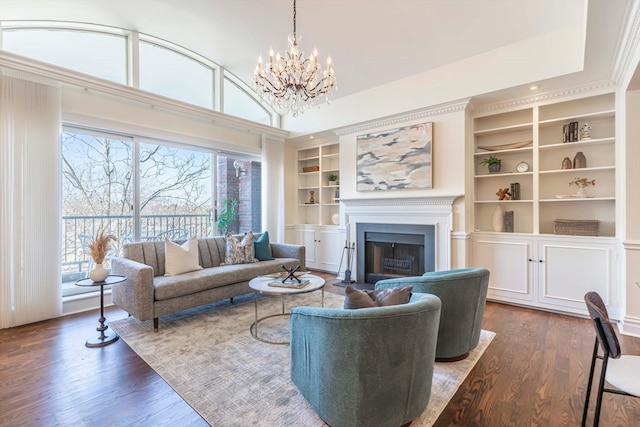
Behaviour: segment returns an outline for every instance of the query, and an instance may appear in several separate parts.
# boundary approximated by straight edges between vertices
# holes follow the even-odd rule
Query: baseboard
[[[622,320],[619,325],[619,330],[623,335],[627,335],[640,338],[640,318],[633,316],[625,316]]]

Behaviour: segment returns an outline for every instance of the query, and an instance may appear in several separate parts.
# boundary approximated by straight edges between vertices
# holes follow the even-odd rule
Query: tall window
[[[172,240],[185,239],[189,237],[204,237],[212,235],[212,187],[211,177],[212,153],[148,143],[140,143],[140,240],[156,240],[166,238]]]
[[[243,233],[248,231],[261,232],[261,161],[227,155],[217,155],[217,185],[216,216],[217,234],[223,234],[227,232],[234,234]]]
[[[116,136],[72,129],[66,129],[62,138],[62,243],[62,269],[63,295],[84,292],[83,288],[73,287],[73,281],[86,276],[93,266],[88,245],[97,232],[102,231],[115,235],[119,244],[131,239],[133,228],[131,210],[133,196],[132,139]],[[106,256],[105,263],[109,267],[110,258],[118,253],[118,245]]]
[[[63,296],[93,291],[89,288],[73,286],[75,281],[86,276],[94,266],[87,245],[99,230],[112,234],[118,239],[105,259],[106,268],[110,268],[110,258],[119,254],[123,244],[136,241],[182,240],[191,237],[205,237],[230,232],[236,234],[252,231],[261,232],[261,159],[228,154],[217,154],[212,151],[176,144],[170,144],[76,128],[66,127],[63,133],[61,150],[63,167],[62,188],[62,272]]]

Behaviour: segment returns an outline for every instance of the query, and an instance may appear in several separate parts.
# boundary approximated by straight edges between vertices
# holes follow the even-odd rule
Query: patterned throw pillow
[[[235,236],[230,233],[226,233],[225,237],[226,243],[225,265],[239,264],[256,262],[259,261],[255,258],[254,239],[253,233],[248,231],[240,242]]]
[[[345,291],[344,309],[354,309],[407,304],[411,296],[413,286],[400,287],[376,290],[359,290],[350,286],[346,286]]]

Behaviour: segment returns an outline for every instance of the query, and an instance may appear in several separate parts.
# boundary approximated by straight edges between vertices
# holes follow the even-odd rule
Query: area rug
[[[154,333],[151,321],[141,322],[131,316],[110,323],[110,327],[191,406],[212,426],[326,426],[289,378],[289,346],[269,344],[257,340],[251,336],[249,328],[255,317],[253,297],[235,298],[233,305],[227,300],[161,318],[159,333]],[[411,426],[431,426],[483,353],[496,334],[482,330],[479,346],[465,360],[453,363],[436,363],[431,396],[428,407]],[[259,324],[258,336],[274,341],[287,340],[289,316],[271,317]],[[286,297],[286,308],[303,305],[321,306],[321,292]],[[260,317],[280,312],[282,308],[280,297],[261,297],[258,301],[258,313]],[[343,297],[325,292],[324,307],[342,307]]]

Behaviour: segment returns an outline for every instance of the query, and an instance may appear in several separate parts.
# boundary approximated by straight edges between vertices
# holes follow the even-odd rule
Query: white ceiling
[[[571,84],[611,79],[621,30],[625,23],[629,0],[432,0],[297,0],[297,33],[302,36],[301,47],[309,54],[316,46],[323,61],[331,54],[338,81],[339,90],[334,98],[342,97],[543,35],[553,33],[565,27],[584,25],[586,19],[586,46],[584,71],[557,79],[539,82],[546,91],[565,86],[570,79]],[[136,30],[177,43],[217,62],[249,84],[258,54],[266,56],[270,47],[282,51],[287,48],[287,35],[292,33],[292,0],[0,0],[0,20],[51,20],[87,22]],[[522,87],[484,95],[485,102],[513,94],[526,88]]]

